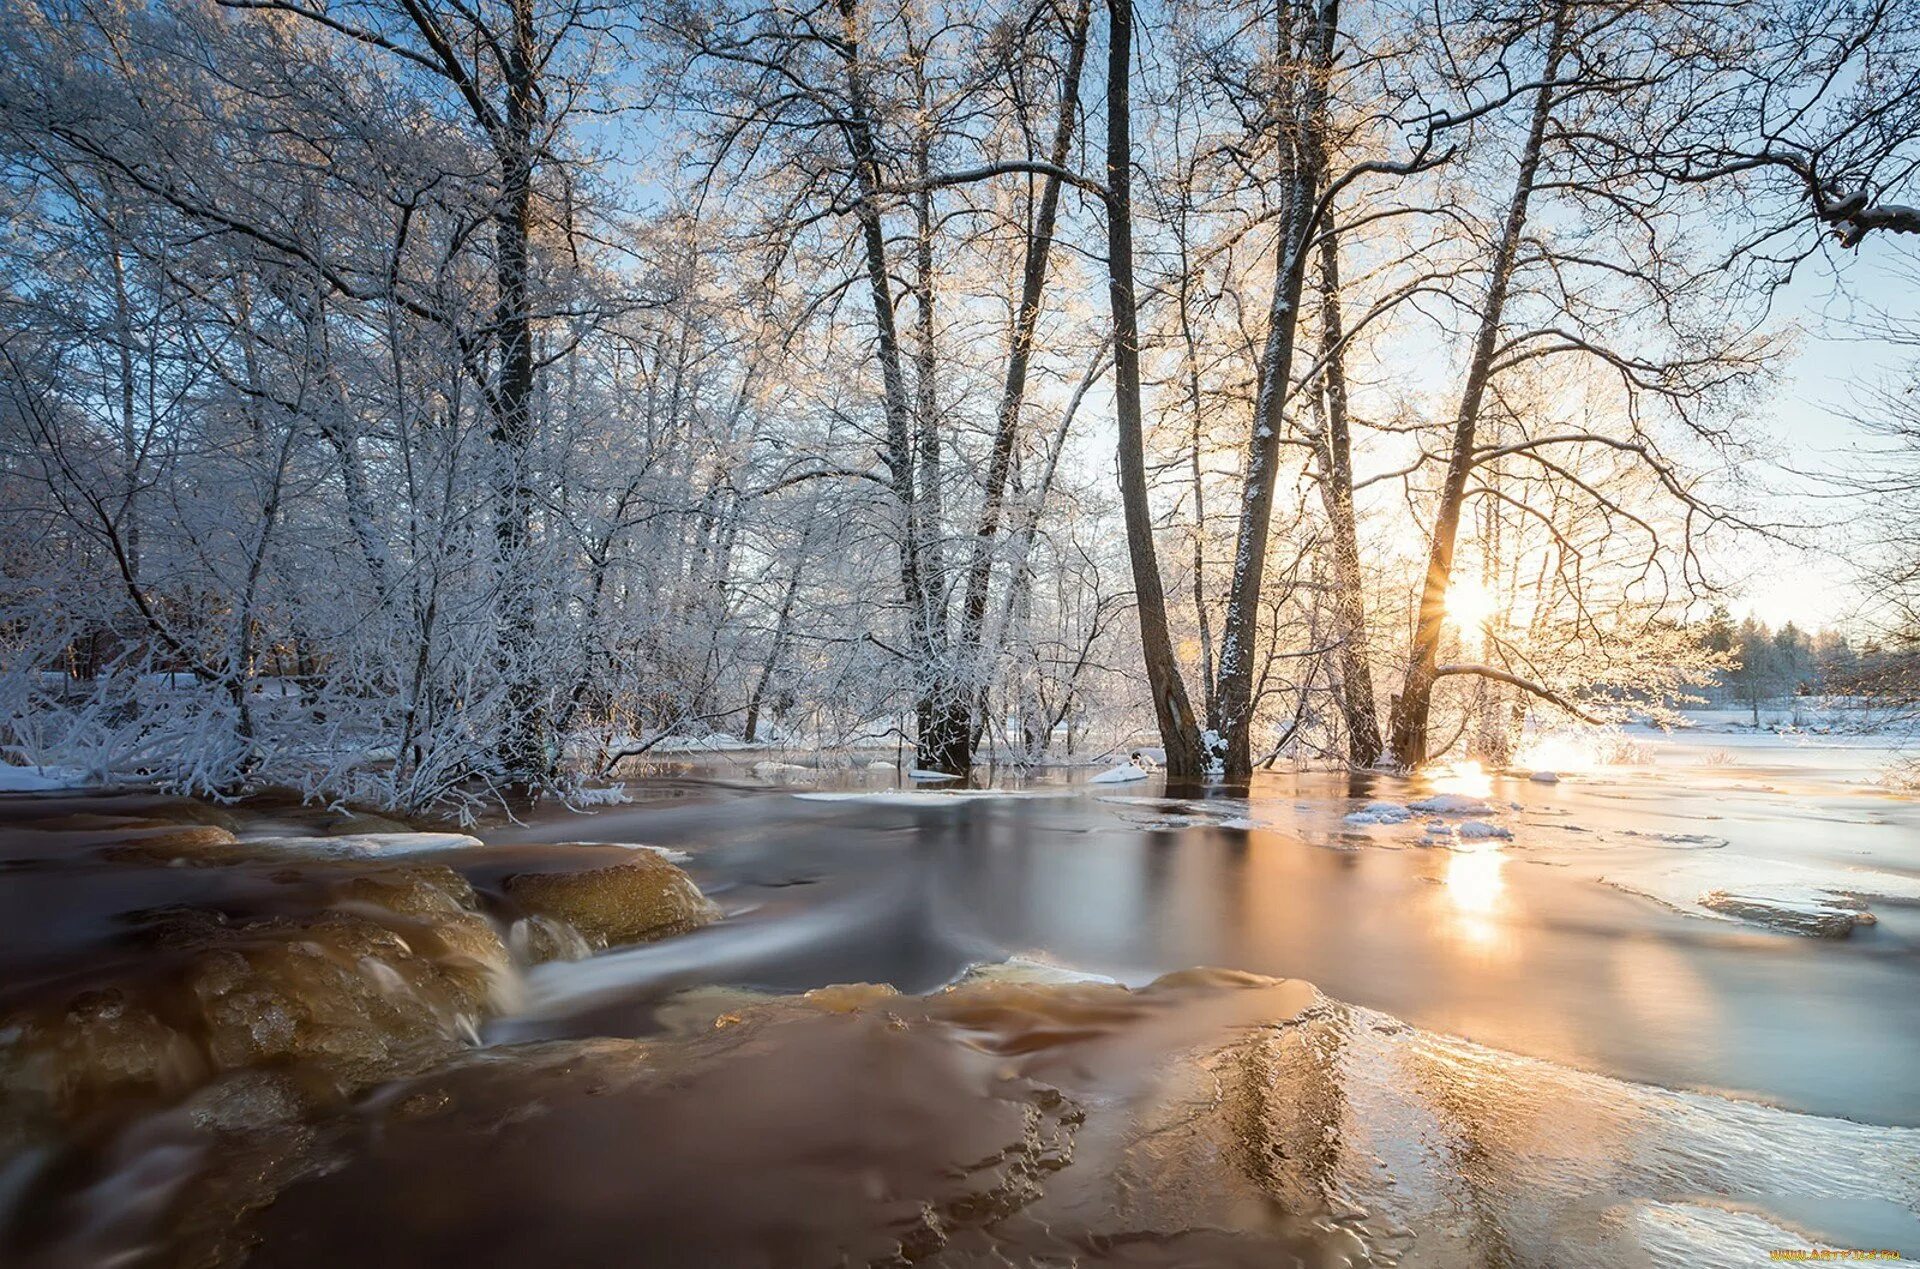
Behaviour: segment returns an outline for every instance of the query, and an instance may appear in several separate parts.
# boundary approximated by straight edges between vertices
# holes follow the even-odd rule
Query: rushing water
[[[0,1250],[36,1264],[1078,1264],[1752,1264],[1809,1245],[1920,1252],[1920,809],[1875,784],[1878,750],[1715,741],[1704,747],[1653,743],[1644,763],[1561,778],[1273,776],[1236,791],[1035,779],[1018,788],[947,793],[896,788],[892,773],[788,771],[710,760],[632,778],[633,804],[482,827],[485,841],[417,856],[455,872],[253,859],[186,869],[125,850],[140,831],[108,826],[109,797],[7,838],[0,962],[14,978],[0,1004],[85,998],[87,1060],[128,1025],[115,984],[157,955],[207,955],[198,939],[128,943],[127,923],[215,908],[312,982],[313,956],[373,980],[319,983],[337,1025],[313,1046],[93,1106],[56,1141],[27,1137],[0,1176],[12,1213]],[[670,938],[531,966],[472,943],[474,921],[514,922],[511,875],[527,867],[604,867],[639,844],[665,848],[720,908],[720,921]],[[400,1035],[372,1046],[336,1038],[371,1021]],[[241,838],[290,830],[264,813],[242,813]],[[383,1013],[399,992],[427,1008]]]

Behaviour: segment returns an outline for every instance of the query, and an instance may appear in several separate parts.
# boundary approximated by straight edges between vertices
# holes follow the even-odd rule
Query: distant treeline
[[[1892,706],[1920,702],[1920,651],[1870,638],[1856,642],[1845,633],[1834,629],[1808,631],[1789,621],[1776,629],[1751,617],[1736,623],[1723,605],[1702,624],[1700,640],[1707,649],[1728,659],[1710,690],[1714,697],[1754,708],[1785,697],[1817,695],[1855,696]]]

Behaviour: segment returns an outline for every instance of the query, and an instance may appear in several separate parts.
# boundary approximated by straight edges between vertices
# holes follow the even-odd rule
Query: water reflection
[[[1507,861],[1499,848],[1489,844],[1474,849],[1463,843],[1462,848],[1450,851],[1444,875],[1445,893],[1455,915],[1455,927],[1463,939],[1477,948],[1490,951],[1503,943],[1507,931],[1498,919],[1505,890],[1503,871]]]
[[[1593,882],[1594,865],[1572,868],[1540,845],[1552,839],[1601,858],[1596,834],[1547,836],[1551,808],[1579,803],[1585,823],[1598,823],[1610,789],[1538,785],[1470,771],[1452,775],[1450,790],[1374,776],[1281,777],[1187,801],[1110,795],[920,806],[745,799],[716,806],[616,811],[595,818],[601,834],[677,846],[694,854],[694,874],[730,908],[754,908],[699,937],[718,981],[795,991],[854,978],[929,991],[979,961],[1009,956],[1043,959],[1138,984],[1175,968],[1211,963],[1315,982],[1330,994],[1504,1048],[1667,1086],[1753,1090],[1799,1107],[1902,1124],[1920,1119],[1920,1073],[1892,1056],[1920,1045],[1920,1000],[1911,959],[1884,954],[1867,937],[1843,946],[1755,934],[1735,924],[1700,921]],[[1488,787],[1497,807],[1524,796],[1548,807],[1493,816],[1517,830],[1515,841],[1454,839],[1445,847],[1421,846],[1422,824],[1355,830],[1340,818],[1359,801]],[[591,1034],[610,1023],[603,1010],[576,1026],[566,1018],[573,981],[631,995],[627,1034],[638,1034],[663,983],[651,967],[675,956],[664,946],[598,957],[591,965],[544,969],[545,1035]],[[1794,1018],[1817,1018],[1845,1039],[1847,1066],[1820,1060],[1813,1039],[1795,1035]],[[808,923],[804,937],[753,947],[757,927],[830,910],[843,915]],[[1638,956],[1642,968],[1669,964],[1637,987],[1623,979],[1622,950],[1638,942],[1665,953]],[[1604,813],[1646,824],[1649,811],[1636,802]],[[578,820],[552,831],[580,835]]]
[[[1458,763],[1435,769],[1429,777],[1433,790],[1438,793],[1481,799],[1488,798],[1492,793],[1493,777],[1477,760],[1467,759]]]

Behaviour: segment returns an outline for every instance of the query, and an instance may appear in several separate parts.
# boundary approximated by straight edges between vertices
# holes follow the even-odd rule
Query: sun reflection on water
[[[1457,763],[1433,769],[1432,784],[1435,792],[1485,799],[1492,792],[1492,776],[1477,760],[1467,759]]]
[[[1503,928],[1500,916],[1505,892],[1504,855],[1496,846],[1488,845],[1480,849],[1450,852],[1443,879],[1446,897],[1452,910],[1455,929],[1465,941],[1479,948],[1491,948],[1503,939]]]

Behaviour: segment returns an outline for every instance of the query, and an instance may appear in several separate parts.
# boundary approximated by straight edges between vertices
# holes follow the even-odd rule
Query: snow
[[[1494,808],[1483,799],[1455,793],[1440,793],[1407,804],[1410,810],[1445,815],[1481,815],[1493,813]]]
[[[564,800],[569,807],[580,808],[595,806],[628,804],[632,801],[623,783],[600,787],[586,787],[574,789],[567,794]]]
[[[92,783],[87,773],[75,768],[52,766],[27,767],[0,763],[0,792],[39,792],[82,788]]]
[[[917,768],[910,768],[907,774],[910,778],[916,781],[929,782],[940,782],[957,780],[961,777],[953,774]]]
[[[622,842],[607,843],[627,849],[651,852],[672,863],[683,864],[691,861],[692,857],[688,852],[663,846],[642,843]]]
[[[478,839],[465,834],[442,832],[403,832],[304,837],[277,837],[253,840],[257,844],[285,850],[291,855],[307,854],[392,856],[476,848],[484,844]]]
[[[1644,896],[1681,912],[1722,921],[1750,923],[1801,935],[1844,937],[1856,926],[1874,923],[1866,902],[1874,897],[1907,902],[1920,901],[1920,879],[1885,871],[1806,863],[1712,850],[1687,850],[1640,861],[1599,878],[1614,888]]]
[[[1458,826],[1457,832],[1460,839],[1475,840],[1499,839],[1511,840],[1514,835],[1511,829],[1476,819],[1470,819],[1463,822]]]
[[[1349,813],[1344,817],[1346,823],[1354,825],[1393,824],[1408,822],[1412,817],[1412,811],[1401,804],[1389,801],[1372,801],[1358,811]]]
[[[1090,783],[1101,784],[1124,783],[1147,779],[1150,772],[1130,761],[1129,762],[1098,773],[1090,777]]]

